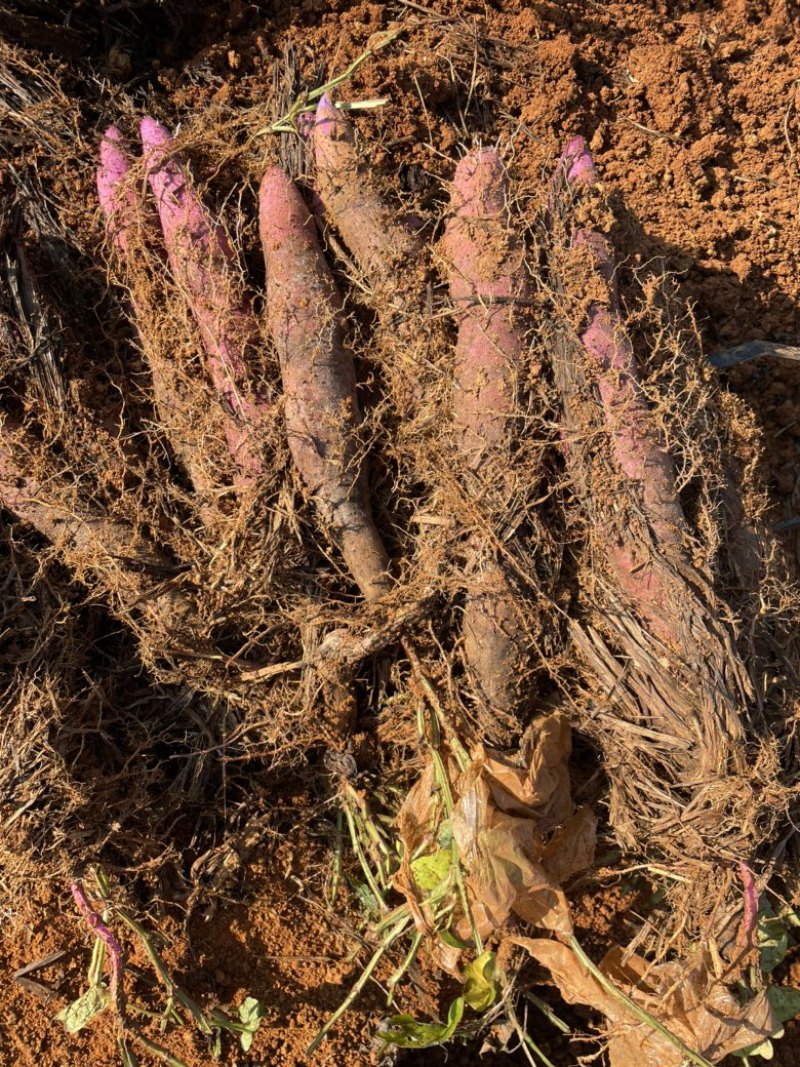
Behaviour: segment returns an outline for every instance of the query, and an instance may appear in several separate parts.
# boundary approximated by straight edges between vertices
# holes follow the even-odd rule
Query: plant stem
[[[132,1036],[154,1055],[164,1061],[171,1067],[187,1067],[186,1063],[161,1046],[138,1033],[134,1032]]]
[[[345,999],[323,1026],[306,1051],[306,1057],[310,1057],[317,1049],[333,1027],[354,1002],[363,990],[381,959],[391,945],[406,929],[410,920],[410,916],[401,920],[387,935],[366,965],[363,971]]]
[[[578,959],[606,992],[623,1005],[641,1022],[651,1027],[681,1052],[683,1056],[698,1067],[714,1067],[703,1056],[689,1047],[675,1034],[635,1002],[609,980],[587,955],[574,935],[569,940],[569,944]]]
[[[546,1003],[534,994],[530,992],[525,992],[524,997],[539,1010],[548,1020],[553,1025],[565,1034],[570,1033],[570,1027],[560,1019]]]
[[[385,912],[389,910],[377,881],[366,859],[355,823],[354,815],[349,805],[345,802],[344,809],[352,843],[368,885],[381,909]]]
[[[342,810],[338,809],[336,816],[336,831],[334,851],[333,867],[329,899],[331,906],[335,905],[341,880],[343,861],[343,842],[344,816]]]
[[[296,118],[303,111],[311,110],[310,104],[351,77],[363,63],[394,41],[403,31],[403,26],[387,33],[374,45],[363,52],[341,73],[322,85],[301,95],[292,105],[288,111],[270,126],[257,132],[266,133],[297,132]],[[350,105],[350,110],[357,107],[370,108],[382,106],[384,99],[362,101]]]
[[[123,972],[123,950],[118,940],[91,905],[81,881],[76,879],[70,885],[71,892],[77,906],[87,924],[98,938],[103,941],[108,951],[110,976],[109,991],[112,1005],[122,1018],[124,1013],[122,982]]]
[[[405,973],[412,964],[415,958],[420,945],[423,939],[423,935],[419,931],[415,931],[409,951],[401,964],[397,969],[390,977],[387,983],[389,994],[387,1001],[387,1006],[391,1005],[394,999],[394,991],[395,987]]]

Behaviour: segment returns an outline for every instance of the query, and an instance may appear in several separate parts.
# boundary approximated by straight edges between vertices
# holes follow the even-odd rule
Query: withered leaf
[[[731,1052],[759,1043],[779,1031],[780,1025],[764,992],[742,1006],[723,983],[715,977],[708,953],[701,951],[687,964],[673,962],[651,965],[640,956],[625,957],[623,949],[617,947],[607,954],[599,969],[638,1005],[655,1018],[687,1046],[711,1062],[718,1062]],[[513,938],[512,942],[522,946],[549,971],[561,994],[568,1003],[587,1005],[601,1012],[610,1021],[608,1050],[611,1067],[679,1067],[685,1061],[681,1050],[650,1025],[635,1018],[626,1005],[614,997],[586,970],[569,947],[554,940]]]

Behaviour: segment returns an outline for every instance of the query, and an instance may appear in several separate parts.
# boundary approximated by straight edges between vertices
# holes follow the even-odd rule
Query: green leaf
[[[87,1026],[93,1018],[105,1009],[109,1003],[109,995],[107,989],[101,985],[93,985],[77,999],[57,1014],[56,1018],[63,1023],[68,1033],[74,1033],[78,1032]]]
[[[260,1001],[253,997],[247,997],[239,1007],[239,1016],[242,1023],[247,1029],[240,1033],[240,1043],[244,1052],[248,1052],[252,1044],[253,1037],[259,1027],[264,1014],[264,1009]]]
[[[415,883],[422,892],[431,892],[439,886],[449,875],[452,863],[452,853],[450,849],[439,849],[435,853],[421,856],[411,862],[410,867]]]
[[[800,990],[788,987],[772,986],[767,989],[766,996],[776,1016],[783,1023],[790,1021],[800,1013]]]
[[[394,1045],[401,1048],[420,1049],[447,1042],[454,1034],[463,1016],[464,1006],[464,996],[454,999],[449,1008],[447,1022],[443,1024],[417,1022],[411,1015],[405,1014],[391,1017],[377,1036],[384,1046]]]
[[[783,919],[776,915],[768,899],[762,896],[759,909],[759,918],[757,930],[757,941],[760,952],[760,968],[763,973],[769,974],[785,959],[789,946],[789,940],[787,926]]]
[[[481,1013],[487,1010],[495,1001],[497,994],[497,984],[495,980],[496,964],[496,954],[490,951],[486,951],[476,959],[464,967],[465,984],[464,989],[464,1001],[474,1010]]]
[[[760,957],[759,967],[764,974],[772,973],[784,960],[789,946],[788,933],[781,919],[764,919],[759,922],[757,934]]]
[[[457,949],[464,950],[470,948],[470,944],[462,940],[449,930],[436,930],[441,941],[448,946]]]

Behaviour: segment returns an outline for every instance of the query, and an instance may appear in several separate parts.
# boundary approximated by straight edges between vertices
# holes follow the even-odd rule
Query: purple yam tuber
[[[707,575],[695,561],[691,549],[692,535],[679,500],[673,460],[665,448],[657,420],[641,386],[635,354],[622,320],[608,241],[596,230],[586,227],[594,206],[596,173],[584,141],[575,138],[562,157],[551,186],[550,205],[554,239],[550,267],[555,304],[562,320],[553,335],[553,371],[563,407],[566,465],[586,518],[591,572],[601,625],[573,622],[572,634],[606,694],[614,694],[611,712],[602,723],[592,722],[604,745],[615,749],[626,730],[644,728],[639,758],[650,761],[658,780],[692,789],[692,801],[699,809],[717,804],[714,790],[731,770],[742,766],[743,712],[753,698],[752,684],[735,644],[735,633]],[[621,778],[614,785],[651,812],[659,807],[638,783]]]
[[[128,237],[130,228],[135,224],[137,215],[136,195],[129,182],[130,162],[125,151],[123,136],[117,128],[112,126],[106,130],[99,149],[100,161],[96,175],[98,198],[105,216],[108,236],[121,253],[127,253],[129,244]]]
[[[524,263],[524,248],[511,232],[506,200],[507,192],[503,166],[495,149],[481,149],[466,156],[457,167],[451,198],[452,214],[445,232],[445,253],[451,267],[449,280],[451,297],[461,315],[455,356],[453,418],[462,435],[461,447],[473,466],[479,464],[483,449],[499,448],[508,453],[511,441],[510,424],[515,408],[515,391],[519,361],[526,347],[523,320],[518,303],[526,304],[531,298],[531,290]]]
[[[418,241],[397,219],[397,213],[385,202],[366,168],[359,164],[355,148],[352,125],[348,117],[334,106],[331,96],[326,93],[319,99],[313,131],[317,174],[317,190],[327,216],[338,229],[378,297],[394,295],[417,262],[420,251]]]
[[[98,198],[105,217],[107,235],[121,262],[121,270],[124,277],[135,276],[136,251],[135,230],[142,223],[141,205],[131,180],[131,165],[122,134],[114,127],[108,127],[100,144],[99,165],[96,174]],[[155,403],[161,420],[171,427],[170,443],[189,474],[196,490],[208,492],[213,489],[212,481],[197,459],[196,445],[189,438],[188,430],[196,421],[192,406],[177,381],[177,369],[172,360],[164,358],[157,345],[149,344],[148,329],[152,317],[147,300],[134,286],[129,293],[137,325],[149,363]],[[206,504],[201,508],[205,523],[213,525],[213,513]]]
[[[150,117],[142,119],[140,130],[150,184],[155,196],[171,270],[198,324],[207,356],[210,377],[228,415],[225,431],[228,447],[246,481],[251,480],[265,469],[259,430],[268,416],[264,403],[245,396],[248,354],[258,347],[258,328],[252,309],[241,288],[241,271],[225,231],[203,205],[192,186],[185,165],[174,153],[174,143],[170,132]]]
[[[281,362],[288,439],[294,463],[309,494],[313,496],[352,575],[367,600],[377,600],[388,589],[388,556],[372,518],[367,494],[366,475],[359,432],[361,422],[352,357],[344,348],[340,296],[320,248],[313,218],[294,184],[278,167],[270,167],[263,179],[260,192],[260,227],[267,274],[267,310],[269,325]]]
[[[524,262],[524,248],[513,232],[508,210],[505,172],[497,151],[481,148],[468,154],[457,166],[451,197],[452,215],[445,230],[444,247],[450,266],[450,291],[460,317],[455,357],[453,412],[459,450],[465,466],[477,470],[485,460],[506,460],[510,456],[518,369],[526,348],[524,314],[519,307],[530,302],[531,290]],[[478,543],[470,545],[463,627],[465,661],[475,689],[489,716],[508,721],[518,701],[525,634],[510,585],[497,559],[481,560]]]
[[[587,361],[587,369],[594,379],[611,450],[619,474],[640,494],[641,510],[656,545],[679,558],[686,524],[678,498],[673,460],[666,451],[653,414],[641,387],[634,351],[621,318],[613,263],[606,238],[596,231],[579,228],[572,233],[571,249],[585,255],[588,269],[605,283],[605,302],[590,302],[586,311],[586,320],[579,330],[579,340]],[[625,593],[653,630],[667,643],[676,644],[675,628],[667,609],[668,589],[662,576],[654,571],[651,559],[623,535],[608,534],[607,556]],[[560,182],[575,196],[594,187],[599,178],[584,138],[574,137],[563,152],[551,192],[551,206]]]

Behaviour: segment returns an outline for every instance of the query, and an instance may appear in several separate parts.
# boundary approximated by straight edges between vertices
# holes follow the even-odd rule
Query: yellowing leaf
[[[452,864],[452,852],[448,849],[440,849],[435,853],[421,856],[414,860],[409,865],[417,886],[422,892],[429,893],[439,887],[449,875]]]
[[[759,1057],[769,1061],[774,1058],[774,1047],[772,1041],[768,1039],[756,1045],[753,1045],[743,1049],[736,1051],[732,1054],[738,1057]]]
[[[109,995],[107,989],[100,985],[93,985],[86,992],[57,1014],[56,1018],[63,1023],[68,1033],[76,1033],[86,1027],[96,1015],[103,1011],[109,1002]]]
[[[463,971],[465,980],[464,991],[464,998],[467,1005],[477,1012],[481,1013],[489,1009],[496,999],[497,993],[497,984],[495,980],[496,964],[496,953],[487,951],[465,966]]]

